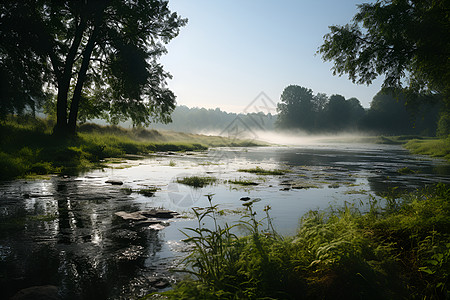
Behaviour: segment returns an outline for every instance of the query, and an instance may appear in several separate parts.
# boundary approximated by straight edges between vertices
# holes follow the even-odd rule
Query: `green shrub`
[[[51,173],[54,172],[54,169],[51,163],[49,162],[39,162],[32,164],[30,168],[27,171],[34,174],[41,175],[46,175]]]
[[[16,158],[6,153],[2,152],[0,152],[0,180],[3,180],[12,179],[21,175],[24,174],[27,168],[22,159],[18,158]]]

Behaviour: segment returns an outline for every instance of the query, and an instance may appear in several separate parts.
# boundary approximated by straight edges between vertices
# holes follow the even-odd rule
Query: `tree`
[[[450,103],[450,9],[448,0],[380,0],[375,3],[367,3],[358,5],[359,12],[354,16],[352,23],[342,26],[329,26],[331,32],[324,36],[324,43],[318,51],[325,61],[333,61],[334,65],[332,69],[334,74],[347,74],[354,83],[363,84],[370,84],[379,75],[385,75],[383,88],[402,88],[402,83],[406,80],[409,90],[413,92],[443,93],[448,110]]]
[[[163,45],[178,35],[180,27],[188,22],[169,10],[167,1],[159,0],[105,0],[61,1],[41,0],[13,1],[7,0],[0,3],[0,67],[8,66],[7,71],[2,70],[2,77],[11,76],[11,81],[19,82],[6,93],[1,94],[1,102],[20,107],[18,98],[23,94],[27,95],[26,99],[44,98],[43,88],[46,84],[49,91],[55,91],[57,121],[54,132],[66,134],[75,132],[80,111],[86,117],[107,117],[113,122],[131,117],[134,124],[147,123],[153,119],[165,122],[170,121],[170,112],[175,108],[175,96],[164,84],[170,76],[156,60],[167,51]]]
[[[351,98],[347,100],[341,95],[331,95],[329,100],[325,106],[321,116],[321,130],[331,131],[338,132],[336,131],[351,130],[356,129],[358,125],[360,119],[364,116],[365,112],[358,99],[354,98]]]
[[[383,134],[412,134],[431,135],[435,132],[438,118],[439,102],[436,95],[434,100],[426,100],[428,101],[419,100],[417,104],[413,106],[409,105],[405,106],[406,98],[405,94],[400,94],[384,89],[378,93],[373,99],[366,117],[362,119],[361,125],[364,129]]]
[[[278,115],[277,122],[277,126],[280,128],[297,128],[307,130],[313,129],[314,125],[314,107],[312,90],[307,88],[296,85],[291,85],[285,88],[281,96],[281,102],[277,106]]]

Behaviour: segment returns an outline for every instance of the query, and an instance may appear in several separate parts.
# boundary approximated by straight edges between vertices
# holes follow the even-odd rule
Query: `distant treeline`
[[[276,116],[269,114],[265,114],[261,112],[257,113],[239,114],[226,112],[219,109],[192,108],[185,106],[177,106],[171,116],[173,122],[168,124],[154,123],[149,126],[155,129],[165,129],[183,132],[200,133],[209,133],[218,134],[232,130],[233,127],[238,127],[242,130],[248,129],[255,130],[272,130],[275,128]]]
[[[404,95],[385,90],[378,93],[373,99],[369,109],[362,108],[359,100],[355,98],[346,99],[340,95],[327,96],[321,93],[314,95],[312,90],[299,86],[291,85],[284,90],[277,108],[278,115],[259,113],[239,114],[226,112],[219,109],[191,108],[184,106],[177,106],[172,115],[173,122],[169,124],[152,123],[151,127],[155,129],[165,129],[183,132],[206,133],[218,134],[228,132],[234,127],[238,127],[242,130],[250,129],[255,130],[294,130],[298,129],[310,133],[335,133],[353,131],[363,131],[375,134],[392,135],[409,134],[431,136],[435,136],[439,114],[439,99],[435,96],[431,96],[425,99],[422,98],[407,102]]]
[[[334,133],[346,131],[366,131],[377,134],[397,135],[402,134],[412,134],[434,136],[436,132],[440,106],[439,96],[430,95],[426,97],[406,98],[404,94],[390,90],[381,90],[373,99],[369,109],[364,109],[361,105],[359,100],[355,98],[346,99],[340,95],[333,95],[329,97],[320,93],[314,95],[311,89],[295,85],[291,85],[285,88],[281,96],[281,101],[278,105],[278,114],[276,127],[280,129],[300,129],[312,133]]]

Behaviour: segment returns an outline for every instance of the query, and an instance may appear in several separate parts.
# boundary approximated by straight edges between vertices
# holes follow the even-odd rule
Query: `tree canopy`
[[[383,89],[373,98],[370,108],[366,110],[361,105],[360,101],[356,98],[345,99],[342,95],[334,94],[329,97],[321,92],[314,95],[311,89],[295,85],[287,86],[281,96],[281,101],[278,105],[278,113],[276,123],[277,129],[290,130],[299,129],[311,133],[332,133],[362,131],[377,134],[417,134],[431,136],[435,134],[438,121],[439,112],[442,103],[440,95],[418,97],[414,103],[406,106],[406,94],[393,89]],[[446,122],[445,118],[439,122]]]
[[[410,91],[419,92],[442,93],[448,105],[450,101],[450,12],[449,2],[445,0],[380,0],[376,2],[358,5],[359,12],[354,16],[352,23],[342,26],[329,26],[331,32],[325,35],[323,44],[318,51],[326,61],[333,61],[334,65],[332,69],[335,75],[347,74],[354,83],[369,84],[380,75],[384,75],[383,88],[402,88],[405,80]]]
[[[180,28],[188,22],[169,10],[167,1],[159,0],[106,0],[62,1],[40,0],[16,1],[4,0],[0,5],[0,78],[2,91],[0,95],[0,110],[4,113],[19,111],[25,107],[47,99],[50,92],[55,95],[57,122],[55,131],[65,133],[74,133],[79,115],[84,118],[102,117],[114,122],[129,118],[136,124],[149,122],[155,120],[166,122],[170,120],[170,112],[175,108],[175,96],[166,86],[166,80],[171,77],[158,62],[158,58],[167,51],[163,45],[178,35]]]

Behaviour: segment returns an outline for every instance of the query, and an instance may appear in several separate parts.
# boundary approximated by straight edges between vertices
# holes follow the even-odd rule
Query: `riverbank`
[[[438,138],[424,140],[414,139],[407,142],[404,147],[410,151],[415,154],[425,155],[433,157],[445,159],[446,161],[450,162],[450,137],[443,139],[436,139]]]
[[[156,152],[203,151],[211,147],[236,147],[259,146],[264,144],[245,140],[228,139],[223,137],[181,133],[175,132],[150,130],[142,128],[134,129],[126,129],[116,126],[102,126],[94,124],[85,124],[80,126],[76,136],[63,139],[57,138],[51,134],[52,124],[46,120],[37,118],[11,118],[0,124],[0,134],[2,138],[0,142],[0,180],[29,177],[45,176],[49,174],[70,174],[104,165],[105,158],[122,158],[128,155],[144,155]]]
[[[256,220],[252,200],[243,204],[247,209],[247,213],[238,226],[247,230],[248,235],[241,237],[234,236],[232,227],[196,228],[185,230],[187,237],[185,241],[192,244],[193,250],[186,260],[188,273],[191,277],[178,283],[173,290],[157,295],[149,295],[146,299],[240,299],[257,299],[261,298],[280,299],[380,299],[446,299],[449,294],[450,246],[450,188],[442,183],[417,192],[405,194],[398,198],[387,197],[384,206],[374,200],[370,202],[368,212],[364,213],[356,206],[348,204],[323,211],[311,211],[303,217],[297,235],[281,238],[271,225],[269,213],[270,207],[266,206],[267,217],[263,220]],[[216,208],[212,199],[210,208],[196,213],[199,220],[207,216],[216,219]]]

